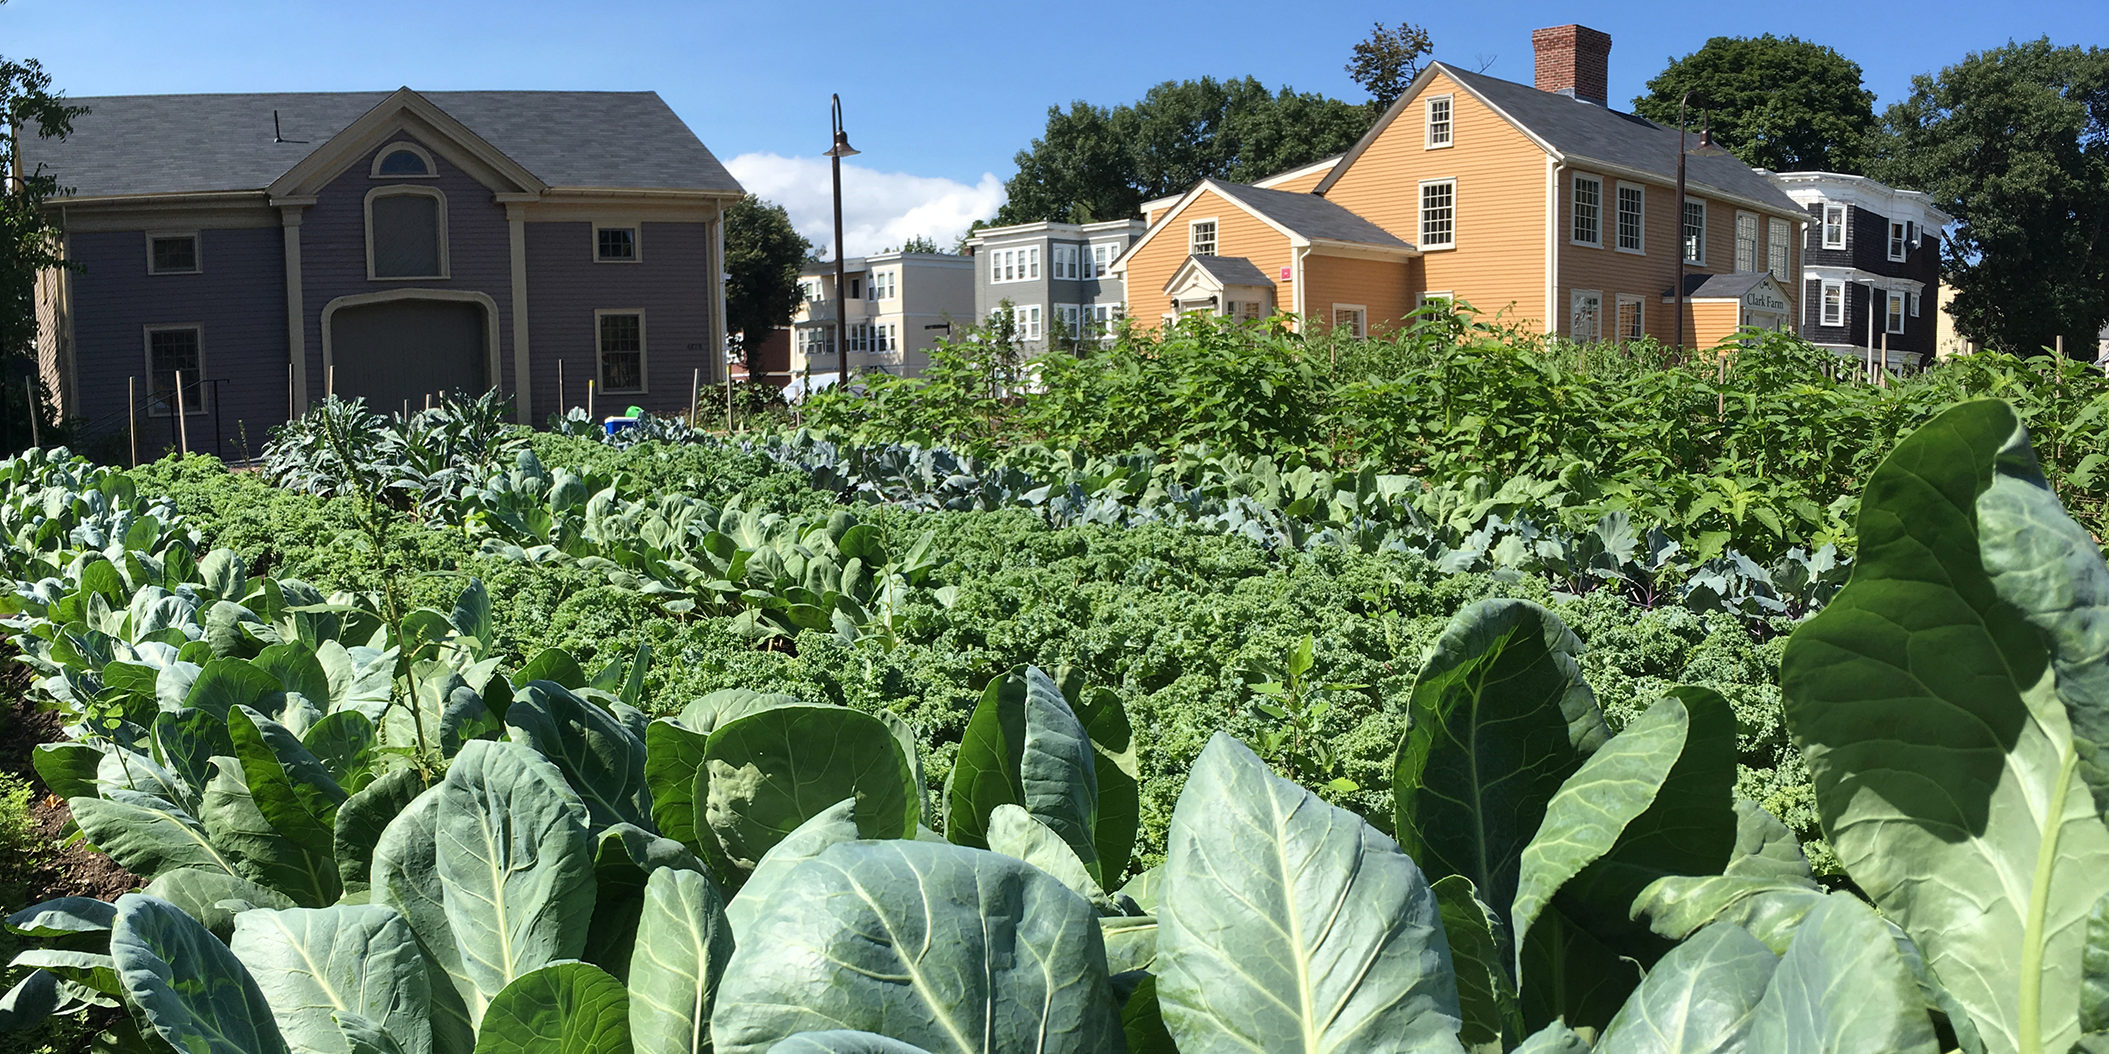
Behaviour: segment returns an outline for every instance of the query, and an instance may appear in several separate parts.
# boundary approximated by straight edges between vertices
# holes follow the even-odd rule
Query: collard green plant
[[[1862,564],[1838,601],[1794,635],[1781,668],[1790,729],[1809,761],[1826,832],[1858,885],[1924,949],[1928,965],[1974,1022],[1989,1051],[2064,1051],[2081,1035],[2081,957],[2090,912],[2109,890],[2109,836],[2089,791],[2076,725],[2089,721],[2100,703],[2090,687],[2100,668],[2080,623],[2109,578],[2098,556],[2082,561],[2068,540],[2076,529],[2046,494],[2020,422],[2005,404],[1981,401],[1953,408],[1905,440],[1870,478],[1860,517]]]

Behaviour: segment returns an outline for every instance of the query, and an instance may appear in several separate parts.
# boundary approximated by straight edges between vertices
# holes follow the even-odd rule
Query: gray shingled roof
[[[1219,185],[1232,196],[1281,225],[1306,238],[1397,248],[1413,248],[1410,244],[1336,203],[1310,193],[1275,190],[1218,181]]]
[[[1189,259],[1198,267],[1214,277],[1224,286],[1271,286],[1275,284],[1262,271],[1247,258],[1229,258],[1217,256],[1193,256]]]
[[[74,121],[73,134],[64,141],[24,137],[25,160],[43,166],[80,196],[262,189],[388,97],[390,92],[214,94],[77,97],[66,100],[91,109]],[[655,92],[472,91],[419,93],[551,186],[740,191],[737,181]],[[272,117],[277,110],[282,138],[305,142],[274,143]]]
[[[1679,144],[1679,131],[1644,118],[1516,83],[1443,65],[1442,70],[1479,94],[1563,154],[1573,158],[1589,158],[1674,178]],[[1713,156],[1686,156],[1687,179],[1792,213],[1804,211],[1769,180],[1735,157],[1725,154]],[[1694,132],[1687,143],[1687,149],[1698,142]]]
[[[1738,299],[1769,278],[1769,272],[1742,272],[1726,274],[1689,273],[1685,275],[1686,297],[1690,299],[1725,298]]]

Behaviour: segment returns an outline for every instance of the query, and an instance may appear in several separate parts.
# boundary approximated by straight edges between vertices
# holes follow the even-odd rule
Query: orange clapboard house
[[[1684,220],[1677,218],[1678,130],[1607,108],[1609,36],[1573,25],[1535,31],[1537,85],[1528,86],[1432,63],[1348,153],[1247,186],[1206,179],[1182,195],[1146,203],[1147,232],[1114,267],[1126,280],[1129,316],[1146,325],[1197,312],[1242,318],[1284,312],[1309,325],[1351,326],[1356,332],[1383,332],[1431,298],[1465,301],[1482,313],[1574,340],[1677,339],[1679,248],[1683,248],[1685,344],[1701,347],[1722,343],[1744,326],[1786,330],[1795,322],[1787,290],[1799,288],[1805,212],[1757,170],[1689,135]]]

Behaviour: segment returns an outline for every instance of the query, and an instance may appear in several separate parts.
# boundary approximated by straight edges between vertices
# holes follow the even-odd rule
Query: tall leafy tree
[[[1419,72],[1420,62],[1432,49],[1432,39],[1424,27],[1404,22],[1394,29],[1388,29],[1378,21],[1369,36],[1354,46],[1351,60],[1344,68],[1351,78],[1371,93],[1371,107],[1379,113],[1388,108],[1404,91]]]
[[[1790,36],[1781,38],[1768,34],[1757,37],[1714,37],[1694,53],[1672,60],[1665,70],[1647,83],[1647,93],[1634,101],[1635,113],[1665,124],[1674,124],[1685,92],[1692,92],[1693,108],[1705,108],[1715,141],[1749,164],[1778,171],[1819,170],[1861,174],[1868,140],[1875,126],[1874,94],[1863,87],[1861,67],[1831,48]]]
[[[2052,345],[2064,335],[2068,352],[2092,357],[2098,328],[2109,318],[2109,48],[2053,45],[2043,38],[1972,54],[1934,75],[1915,76],[1910,96],[1887,109],[1870,174],[1893,185],[1926,191],[1958,221],[1946,244],[1944,271],[1957,292],[1951,310],[1960,332],[1987,345],[2026,354]]]
[[[788,323],[799,302],[798,277],[812,244],[795,230],[784,208],[748,194],[726,211],[725,231],[727,332],[742,335],[742,355],[747,334],[758,341],[774,328]]]
[[[1300,93],[1286,87],[1273,92],[1251,76],[1225,81],[1206,78],[1159,84],[1136,103],[1107,108],[1078,100],[1066,110],[1051,107],[1045,132],[1015,158],[1020,171],[1006,184],[1008,199],[994,220],[999,225],[1037,221],[1092,222],[1135,216],[1142,202],[1178,191],[1207,176],[1246,182],[1345,151],[1367,128],[1371,117],[1362,107],[1314,93]]]
[[[27,399],[13,379],[33,361],[38,346],[34,296],[37,276],[47,269],[66,266],[59,234],[43,208],[44,201],[61,192],[57,175],[23,162],[21,137],[30,133],[42,138],[62,138],[71,133],[71,121],[86,109],[65,103],[63,93],[52,91],[50,77],[35,59],[17,61],[0,57],[0,149],[0,242],[0,381],[8,382],[0,390],[0,445],[11,450],[27,443]]]

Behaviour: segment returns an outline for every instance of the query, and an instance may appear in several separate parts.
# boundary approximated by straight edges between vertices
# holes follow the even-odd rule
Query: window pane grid
[[[631,228],[600,228],[597,233],[597,255],[599,259],[610,261],[627,261],[636,259],[636,231]]]
[[[641,314],[603,314],[599,320],[601,379],[604,392],[638,391],[643,389],[642,357],[643,353],[642,321]]]
[[[1452,141],[1452,100],[1448,97],[1436,97],[1429,100],[1427,104],[1427,145],[1433,147],[1450,145]]]
[[[1592,245],[1600,245],[1601,181],[1593,178],[1577,176],[1573,182],[1573,226],[1572,237],[1574,241]]]
[[[1448,247],[1454,245],[1455,195],[1454,180],[1421,185],[1420,248]]]
[[[1641,187],[1621,186],[1617,188],[1618,206],[1618,248],[1633,251],[1642,251],[1644,247],[1644,191]]]
[[[1784,282],[1788,280],[1788,254],[1789,224],[1784,220],[1774,218],[1769,221],[1767,246],[1769,270],[1775,279]]]
[[[176,375],[180,372],[184,379],[185,390],[183,394],[186,413],[202,412],[199,381],[200,367],[200,334],[196,328],[151,330],[148,338],[153,391],[150,401],[150,412],[160,416],[173,415],[176,404]]]
[[[1192,224],[1190,228],[1190,254],[1200,256],[1216,256],[1217,244],[1217,230],[1215,221],[1203,221]]]
[[[1685,204],[1682,230],[1684,259],[1688,262],[1702,264],[1704,260],[1705,225],[1705,206],[1703,202],[1689,202]]]
[[[1758,224],[1756,215],[1740,214],[1736,218],[1736,251],[1735,271],[1745,273],[1755,271],[1757,267]]]

